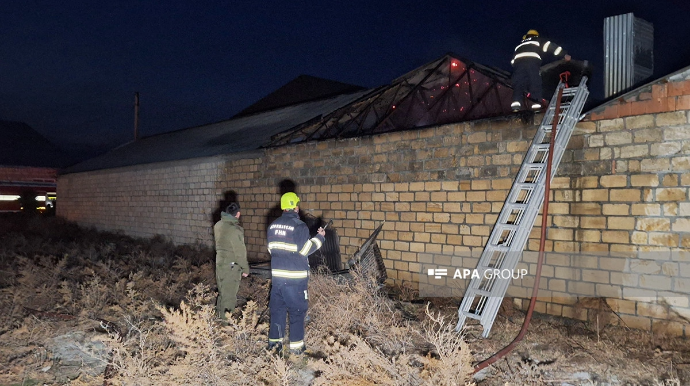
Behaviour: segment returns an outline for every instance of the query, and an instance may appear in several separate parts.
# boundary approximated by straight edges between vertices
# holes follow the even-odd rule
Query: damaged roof
[[[327,115],[317,122],[308,122],[284,133],[274,136],[267,146],[272,147],[313,140],[354,137],[456,122],[460,122],[507,115],[512,113],[510,106],[513,91],[510,85],[509,73],[479,64],[453,54],[446,54],[440,58],[416,69],[394,80],[391,84],[374,89],[358,100]]]
[[[152,136],[128,143],[98,157],[93,158],[66,169],[62,173],[70,173],[237,153],[307,141],[362,136],[450,123],[509,115],[512,92],[508,73],[481,65],[452,54],[447,54],[394,80],[391,84],[367,90],[360,87],[313,77],[300,76],[241,112],[229,120]]]

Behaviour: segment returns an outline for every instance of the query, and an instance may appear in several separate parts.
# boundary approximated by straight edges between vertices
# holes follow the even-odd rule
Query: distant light
[[[456,83],[455,85],[456,87],[460,87],[459,83]]]
[[[44,201],[46,200],[46,196],[36,196],[35,199],[37,201]]]
[[[14,201],[19,199],[21,197],[18,195],[0,195],[0,201]]]
[[[456,67],[460,65],[456,62],[452,62],[451,65],[451,66]]]
[[[394,105],[393,104],[392,109],[395,109],[397,107]]]

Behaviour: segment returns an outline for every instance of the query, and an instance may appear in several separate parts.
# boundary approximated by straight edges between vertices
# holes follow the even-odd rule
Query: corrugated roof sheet
[[[128,143],[100,156],[87,160],[62,171],[63,174],[97,170],[160,162],[180,160],[236,153],[255,150],[268,143],[271,136],[335,110],[359,98],[368,91],[355,92],[326,99],[289,106],[261,113],[220,122],[147,137]]]

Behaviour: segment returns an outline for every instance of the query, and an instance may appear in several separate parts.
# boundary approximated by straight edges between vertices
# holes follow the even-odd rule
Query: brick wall
[[[344,140],[332,140],[271,149],[249,156],[153,165],[61,176],[58,189],[61,216],[105,229],[123,229],[140,237],[160,233],[180,242],[210,241],[210,214],[225,190],[236,190],[242,207],[250,258],[267,259],[264,231],[279,200],[279,183],[286,178],[295,181],[304,212],[334,220],[345,259],[353,254],[381,221],[386,220],[379,242],[392,283],[424,281],[423,269],[442,265],[474,268],[537,126],[510,119],[458,124]],[[673,111],[635,111],[637,115],[611,116],[607,109],[592,113],[590,121],[579,123],[552,186],[547,251],[575,252],[589,256],[549,256],[544,267],[537,311],[584,319],[594,315],[582,307],[583,299],[603,296],[629,327],[659,329],[680,335],[688,333],[690,274],[690,199],[690,127],[687,108],[681,101],[690,91],[668,82],[664,94],[650,86],[650,97],[666,98],[666,109],[674,98]],[[507,294],[525,299],[533,282],[530,277],[514,281]],[[616,111],[627,111],[619,105],[640,103],[648,97],[643,94],[614,102]],[[537,250],[541,219],[537,219],[527,250]],[[537,256],[528,254],[519,267],[534,272]]]

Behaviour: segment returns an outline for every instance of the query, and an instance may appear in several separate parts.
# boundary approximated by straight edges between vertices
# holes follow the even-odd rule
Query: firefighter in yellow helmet
[[[514,68],[512,76],[513,96],[511,107],[514,111],[521,110],[525,92],[528,99],[529,107],[534,110],[540,110],[542,101],[542,80],[539,72],[542,61],[542,55],[549,53],[558,58],[563,57],[566,61],[570,61],[570,56],[559,46],[552,42],[541,38],[536,30],[531,29],[522,37],[522,41],[515,47],[513,58],[511,62]]]
[[[320,248],[324,242],[325,232],[321,227],[315,236],[310,238],[308,226],[299,217],[299,205],[300,200],[294,192],[289,192],[282,195],[281,202],[282,216],[274,221],[269,227],[267,233],[268,248],[271,258],[272,287],[270,293],[269,306],[270,310],[269,349],[281,349],[286,329],[286,319],[289,314],[289,348],[291,353],[300,354],[305,350],[304,337],[304,327],[306,314],[308,306],[308,295],[307,291],[309,270],[308,256]]]

